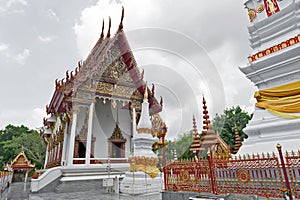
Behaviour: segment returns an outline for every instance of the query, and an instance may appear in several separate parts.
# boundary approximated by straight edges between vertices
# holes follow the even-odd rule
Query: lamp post
[[[166,174],[165,167],[166,163],[165,156],[165,151],[164,146],[165,136],[167,132],[167,128],[165,122],[160,131],[160,136],[162,139],[162,161],[164,176],[164,187],[166,190],[167,183]]]

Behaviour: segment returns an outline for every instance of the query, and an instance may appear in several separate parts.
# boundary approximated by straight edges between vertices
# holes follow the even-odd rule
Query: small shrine
[[[199,153],[204,151],[208,151],[206,153],[211,155],[214,156],[220,156],[229,158],[230,156],[230,148],[227,144],[215,131],[211,129],[209,117],[205,98],[203,96],[203,130],[201,135],[199,136],[195,119],[194,115],[193,118],[193,139],[191,147],[190,146],[190,151],[192,151],[198,159],[200,158]]]
[[[10,167],[13,171],[13,177],[12,181],[15,182],[25,182],[27,181],[28,173],[31,170],[36,166],[32,164],[31,163],[27,158],[24,152],[24,150],[17,155],[11,163]]]

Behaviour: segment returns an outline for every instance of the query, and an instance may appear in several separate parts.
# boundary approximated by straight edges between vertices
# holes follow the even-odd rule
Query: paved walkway
[[[14,182],[16,183],[12,183],[9,188],[5,188],[7,189],[0,195],[1,199],[6,200],[25,200],[29,199],[29,191],[30,185],[28,182],[25,186],[23,182]]]
[[[104,194],[97,191],[76,192],[62,193],[52,193],[32,194],[29,192],[30,188],[30,184],[28,183],[25,188],[25,191],[24,188],[24,183],[12,183],[10,187],[3,192],[0,197],[1,200],[62,200],[71,199],[76,200],[74,199],[85,200],[125,200],[159,200],[163,199],[161,194],[157,194],[144,196],[126,196],[115,194]]]

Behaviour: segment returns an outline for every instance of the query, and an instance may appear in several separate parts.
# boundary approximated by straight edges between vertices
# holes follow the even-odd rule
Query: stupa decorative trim
[[[271,47],[257,53],[248,57],[248,60],[250,63],[255,61],[261,58],[274,53],[281,50],[299,43],[300,38],[300,34],[296,36],[285,41],[275,45]]]

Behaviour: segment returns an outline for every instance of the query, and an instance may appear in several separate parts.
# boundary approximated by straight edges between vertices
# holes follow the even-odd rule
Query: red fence
[[[210,192],[216,194],[229,193],[250,194],[267,197],[283,197],[283,191],[290,190],[290,199],[293,199],[292,195],[300,199],[299,179],[300,181],[300,150],[297,154],[293,152],[290,154],[286,153],[285,160],[283,158],[281,148],[279,149],[279,157],[274,154],[251,155],[226,159],[216,155],[211,159],[196,161],[177,161],[167,165],[164,169],[165,177],[165,190],[195,192]]]
[[[217,194],[224,193],[231,193],[250,194],[268,197],[282,197],[283,180],[281,175],[280,168],[279,160],[275,155],[271,156],[268,154],[265,158],[264,154],[261,158],[259,155],[253,156],[242,157],[231,159],[226,162],[221,159],[213,159],[213,165],[215,181],[215,190]],[[222,165],[218,163],[227,163]]]
[[[206,192],[210,192],[211,188],[210,180],[209,165],[207,161],[203,160],[202,161],[196,162],[183,161],[181,162],[176,162],[166,166],[164,169],[164,173],[166,174],[166,178],[165,182],[166,186],[166,190],[181,191],[197,192],[199,191]]]
[[[292,193],[296,198],[300,198],[300,190],[299,186],[300,176],[300,150],[296,153],[292,152],[290,155],[287,151],[285,156],[286,162],[288,169],[290,181],[291,189]]]

